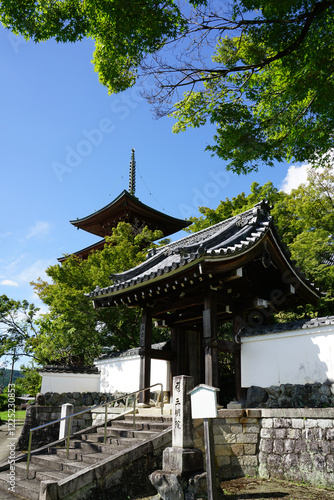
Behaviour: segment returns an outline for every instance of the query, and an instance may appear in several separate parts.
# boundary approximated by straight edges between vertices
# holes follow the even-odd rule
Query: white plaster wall
[[[134,392],[139,389],[140,359],[139,355],[127,356],[103,360],[99,360],[94,363],[98,368],[100,372],[100,377],[99,392],[110,392],[112,393],[116,391],[128,393]],[[164,391],[169,391],[169,379],[170,365],[169,361],[152,359],[151,362],[151,380],[150,385],[162,382]]]
[[[41,372],[42,378],[41,393],[52,392],[60,393],[69,392],[97,392],[99,387],[99,374],[84,374]]]
[[[323,383],[327,380],[334,382],[334,330],[333,325],[306,329],[246,337],[241,337],[241,381],[242,387],[258,386],[265,387],[289,383],[294,384]]]

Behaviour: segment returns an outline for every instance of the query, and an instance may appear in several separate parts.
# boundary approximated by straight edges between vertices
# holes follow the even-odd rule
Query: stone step
[[[85,454],[80,457],[82,457],[82,461],[87,464],[95,464],[108,458],[111,458],[109,457],[113,455],[109,453],[103,453],[95,454],[97,453],[93,454]],[[117,449],[115,454],[119,451]]]
[[[136,430],[148,430],[161,431],[170,426],[172,424],[168,422],[152,422],[142,421],[136,420],[134,429],[133,428],[133,421],[129,419],[130,420],[118,421],[107,426],[107,428],[112,428],[116,426],[117,428]]]
[[[139,421],[147,422],[148,421],[153,423],[154,422],[164,422],[164,423],[172,425],[172,416],[168,415],[156,415],[148,416],[140,415],[136,415],[136,422]],[[124,420],[133,420],[133,415],[131,414],[126,414],[128,415],[124,415]]]
[[[57,456],[58,460],[61,464],[65,460],[69,461],[73,463],[78,464],[85,462],[91,463],[95,463],[103,460],[117,453],[122,449],[118,448],[111,448],[107,451],[103,452],[90,451],[77,449],[69,449],[68,458],[66,460],[66,450],[62,449],[57,449]]]
[[[106,440],[106,444],[112,445],[115,446],[121,446],[126,445],[131,446],[133,443],[135,438],[117,437],[108,437],[107,435]],[[104,434],[83,434],[82,436],[81,434],[82,441],[88,441],[94,443],[99,443],[103,444],[104,440]]]
[[[134,431],[131,414],[127,419],[123,418],[114,422],[107,427],[107,435],[106,444],[104,444],[104,427],[90,428],[83,434],[78,436],[70,441],[70,446],[67,459],[65,446],[51,446],[43,451],[31,455],[31,461],[29,469],[29,479],[26,479],[26,461],[16,463],[15,494],[11,494],[11,499],[39,500],[40,485],[42,481],[59,481],[70,477],[74,474],[83,473],[100,462],[120,453],[154,436],[158,433],[171,426],[171,418],[164,419],[156,417],[148,422],[145,418],[141,418],[136,421],[136,427]],[[0,500],[2,500],[2,492],[7,495],[8,484],[7,471],[2,471],[0,475]]]
[[[128,443],[123,443],[122,445],[122,440],[118,440],[120,444],[100,443],[93,442],[89,441],[79,440],[71,441],[70,446],[71,450],[80,450],[80,452],[89,453],[93,452],[100,453],[100,452],[111,453],[117,447],[118,450],[125,449],[128,445]]]
[[[46,462],[45,466],[44,464],[35,465],[37,464],[30,464],[29,469],[29,480],[33,479],[37,479],[39,481],[47,480],[51,480],[58,481],[67,477],[72,474],[70,472],[57,469],[52,469],[54,470],[48,468],[50,464]],[[16,473],[26,479],[26,473],[27,467],[26,463],[20,463],[16,464]]]
[[[40,465],[44,466],[54,470],[62,470],[62,464],[56,454],[53,455],[49,454],[45,454],[41,455],[33,455],[31,458],[31,464]]]
[[[71,472],[69,473],[74,474],[77,472],[81,471],[86,468],[87,468],[87,463],[84,462],[79,460],[74,460],[76,461],[64,459],[62,461],[62,470],[66,472]]]
[[[136,431],[136,430],[127,429],[116,427],[107,427],[107,436],[109,437],[132,438],[136,438],[140,439],[145,440],[155,435],[157,431],[141,430]],[[97,434],[104,434],[104,428],[99,428]]]
[[[87,467],[88,466],[81,461],[74,461],[65,459],[59,462],[59,457],[56,454],[52,455],[43,455],[37,456],[32,458],[29,468],[29,477],[32,470],[33,471],[40,471],[42,470],[56,472],[62,472],[66,474],[66,475],[73,474]],[[21,474],[22,469],[24,476],[26,473],[26,462],[16,464],[17,471]]]
[[[26,500],[39,500],[40,483],[33,480],[29,480],[24,478],[20,476],[15,476],[15,496],[12,497],[20,497]],[[4,472],[0,472],[0,499],[1,497],[1,490],[8,492],[8,482],[7,471],[2,471]]]

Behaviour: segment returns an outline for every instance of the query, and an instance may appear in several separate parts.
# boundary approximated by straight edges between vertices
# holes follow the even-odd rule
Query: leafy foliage
[[[325,165],[329,158],[329,150],[333,147],[334,105],[332,97],[334,92],[333,65],[334,40],[332,35],[334,24],[334,0],[234,0],[230,2],[201,0],[185,2],[180,6],[176,0],[157,1],[135,0],[124,2],[120,0],[101,1],[57,0],[27,0],[23,2],[4,0],[0,4],[0,19],[7,28],[37,42],[53,38],[60,42],[75,42],[87,36],[95,41],[94,63],[101,82],[111,92],[120,92],[132,86],[138,79],[144,81],[148,99],[157,105],[159,114],[169,113],[174,102],[175,132],[184,131],[188,127],[200,127],[209,122],[217,128],[213,143],[207,149],[224,160],[229,161],[228,168],[241,174],[258,168],[262,161],[270,165],[286,160],[320,162]],[[148,82],[153,80],[154,85],[148,90]],[[182,99],[178,93],[185,91]]]
[[[19,370],[21,371],[23,376],[17,379],[15,383],[15,390],[20,394],[27,394],[31,396],[36,396],[36,394],[40,392],[42,379],[38,372],[38,368],[32,363],[28,366],[22,365]]]
[[[55,363],[78,365],[89,364],[105,350],[114,350],[119,351],[139,346],[139,322],[141,318],[141,312],[138,308],[114,307],[94,309],[91,300],[85,295],[98,286],[107,288],[111,283],[109,275],[120,272],[135,266],[144,260],[148,246],[162,235],[157,231],[153,232],[145,229],[137,235],[130,224],[121,222],[114,230],[111,237],[106,238],[107,242],[103,250],[91,253],[85,261],[73,255],[69,256],[61,265],[50,266],[45,273],[52,279],[51,283],[40,280],[33,284],[38,295],[50,307],[50,312],[38,320],[40,333],[38,337],[31,340],[31,348],[41,364]],[[161,339],[161,332],[155,329],[153,339]]]
[[[30,340],[38,334],[35,325],[35,320],[39,309],[25,300],[21,301],[16,301],[7,297],[5,294],[0,297],[0,357],[8,355],[12,356],[14,362],[22,355],[32,355],[29,345]]]
[[[189,219],[192,223],[185,231],[193,233],[224,220],[234,216],[253,207],[254,205],[262,200],[267,200],[271,205],[284,198],[284,193],[280,192],[273,185],[271,181],[261,186],[257,182],[253,182],[250,188],[251,193],[246,196],[244,192],[231,199],[227,198],[223,201],[221,201],[217,209],[211,209],[207,207],[199,207],[199,212],[202,214],[199,218],[195,217],[190,217]]]
[[[0,391],[9,384],[11,374],[11,370],[5,368],[1,368],[0,371]],[[12,383],[15,383],[16,379],[17,379],[22,376],[22,373],[18,370],[13,370],[12,377]]]

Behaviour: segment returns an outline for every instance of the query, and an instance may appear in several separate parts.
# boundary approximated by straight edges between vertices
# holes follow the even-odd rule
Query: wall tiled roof
[[[88,366],[80,367],[64,365],[46,365],[41,369],[40,368],[39,372],[46,373],[63,373],[86,374],[98,374],[99,372],[97,367],[93,366]]]
[[[298,320],[293,322],[285,323],[281,323],[270,325],[263,326],[258,328],[241,328],[238,335],[241,337],[245,337],[250,336],[284,332],[297,330],[304,329],[308,329],[330,325],[334,325],[334,316],[328,316],[324,317],[320,317],[309,319]]]
[[[122,352],[116,351],[108,352],[100,356],[97,360],[97,361],[101,360],[114,359],[120,357],[125,357],[130,356],[139,355],[140,349],[139,347],[135,347],[137,348],[132,348]],[[164,341],[159,343],[153,344],[152,343],[151,348],[157,350],[170,350],[170,342],[168,341]]]

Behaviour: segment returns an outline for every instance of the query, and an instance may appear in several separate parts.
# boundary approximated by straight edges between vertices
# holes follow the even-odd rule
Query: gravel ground
[[[221,488],[224,493],[227,500],[275,500],[279,499],[290,500],[334,500],[334,490],[320,488],[304,485],[300,485],[284,481],[259,479],[255,478],[240,478],[221,482]],[[155,498],[154,496],[137,498],[136,500],[151,500]]]

